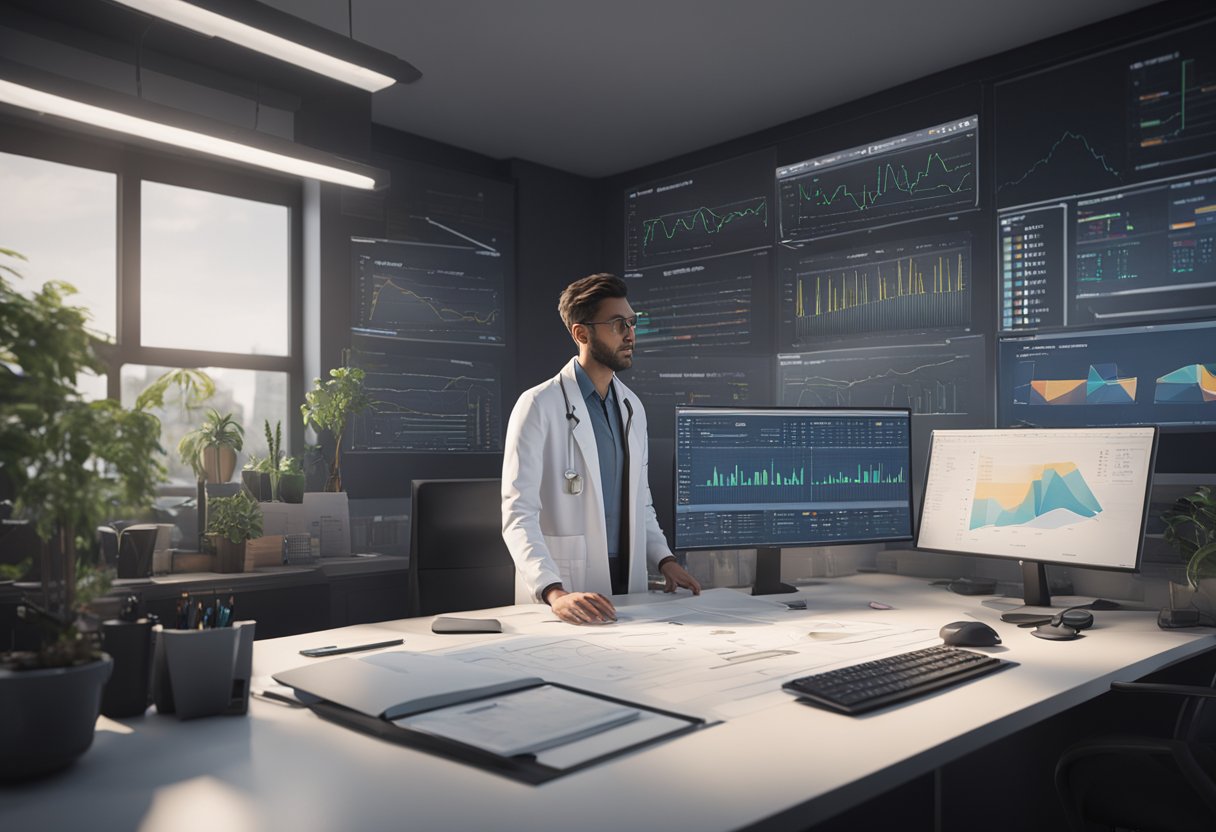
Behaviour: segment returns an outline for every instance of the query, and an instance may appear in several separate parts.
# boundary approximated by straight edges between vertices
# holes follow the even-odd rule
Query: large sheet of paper
[[[552,620],[552,615],[522,616],[512,620],[518,636],[475,646],[443,651],[443,655],[482,666],[539,676],[551,681],[603,692],[633,701],[713,719],[725,719],[789,701],[789,694],[780,690],[781,682],[820,670],[938,643],[937,631],[894,626],[877,613],[856,612],[845,617],[789,608],[781,602],[749,596],[732,590],[720,589],[676,601],[619,608],[617,624],[577,628]]]

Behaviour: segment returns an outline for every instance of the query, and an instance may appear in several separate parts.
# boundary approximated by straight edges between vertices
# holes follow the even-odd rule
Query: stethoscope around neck
[[[579,495],[583,488],[583,481],[581,475],[573,468],[573,459],[574,431],[581,421],[572,405],[564,384],[564,380],[559,373],[558,380],[565,405],[565,415],[568,427],[567,446],[567,465],[563,473],[564,486],[567,493],[573,495]],[[633,417],[633,409],[629,399],[624,397],[623,402],[626,408],[628,415],[624,433],[624,442],[627,443]]]
[[[581,493],[583,485],[581,476],[573,467],[573,454],[574,432],[581,420],[575,413],[564,385],[564,380],[559,376],[559,384],[565,404],[565,414],[568,426],[567,457],[567,466],[563,473],[564,485],[566,492],[573,495],[577,495]]]

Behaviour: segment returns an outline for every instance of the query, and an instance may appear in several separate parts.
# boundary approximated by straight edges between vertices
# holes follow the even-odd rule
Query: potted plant
[[[1176,548],[1186,563],[1185,573],[1187,584],[1171,586],[1171,602],[1175,608],[1195,608],[1216,618],[1216,496],[1210,486],[1200,486],[1191,494],[1180,498],[1160,516],[1165,525],[1164,539]]]
[[[270,501],[280,501],[279,485],[280,481],[280,466],[282,459],[281,441],[282,441],[281,421],[276,421],[275,429],[272,434],[268,418],[264,423],[264,431],[268,449],[268,455],[265,461],[265,469],[269,476],[270,488]]]
[[[38,624],[44,635],[38,652],[0,655],[0,779],[34,776],[64,767],[91,746],[103,686],[111,671],[112,661],[100,651],[97,629],[80,616],[82,603],[105,588],[105,580],[94,571],[78,567],[77,550],[85,551],[94,528],[117,508],[147,508],[165,471],[158,461],[160,425],[156,417],[138,408],[125,409],[113,399],[86,403],[75,388],[79,373],[105,371],[93,352],[94,337],[87,328],[88,312],[65,301],[74,290],[66,283],[50,282],[29,296],[16,290],[4,274],[20,276],[12,267],[0,262],[0,473],[14,497],[14,516],[32,521],[40,539],[41,592],[22,606],[26,618]],[[14,252],[0,248],[0,255],[14,261],[25,259]]]
[[[216,572],[244,572],[246,541],[262,536],[263,518],[259,504],[243,490],[230,497],[216,497],[210,500],[207,533],[214,536],[216,555]]]
[[[341,449],[345,430],[350,417],[372,406],[374,402],[365,391],[363,385],[365,374],[361,368],[341,367],[329,370],[330,379],[324,382],[319,377],[313,380],[313,389],[306,393],[305,403],[301,405],[301,412],[305,426],[330,433],[334,443],[334,451],[325,490],[332,492],[342,492],[341,463]]]
[[[244,428],[236,421],[231,413],[221,414],[211,407],[201,426],[186,434],[179,443],[178,449],[182,460],[190,466],[198,478],[203,482],[220,483],[229,481],[234,471],[238,452],[243,449]]]
[[[242,485],[254,500],[259,501],[269,500],[271,495],[269,477],[266,467],[266,460],[252,453],[244,465],[242,471]]]
[[[305,474],[302,461],[299,457],[287,456],[281,460],[279,467],[279,496],[285,503],[302,503],[305,489]]]

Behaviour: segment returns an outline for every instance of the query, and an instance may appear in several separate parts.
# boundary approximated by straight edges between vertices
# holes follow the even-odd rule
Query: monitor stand
[[[795,587],[780,581],[781,561],[781,548],[757,548],[755,577],[751,595],[760,595],[790,593],[798,591]]]
[[[1024,602],[1025,606],[1051,607],[1052,603],[1047,580],[1044,563],[1032,561],[1021,561],[1024,592]]]

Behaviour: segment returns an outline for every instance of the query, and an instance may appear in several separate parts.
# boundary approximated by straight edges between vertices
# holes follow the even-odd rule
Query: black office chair
[[[408,573],[408,607],[410,616],[426,616],[449,612],[514,604],[514,565],[501,534],[501,495],[499,479],[447,480],[416,480],[412,482],[411,544]]]
[[[1132,735],[1114,735],[1083,741],[1065,750],[1056,766],[1056,786],[1073,830],[1120,829],[1210,832],[1216,828],[1216,677],[1210,686],[1115,682],[1111,690],[1127,693],[1184,697],[1171,739]]]

